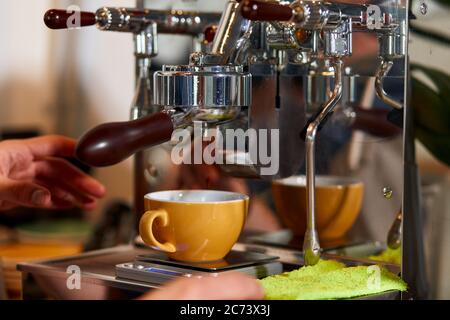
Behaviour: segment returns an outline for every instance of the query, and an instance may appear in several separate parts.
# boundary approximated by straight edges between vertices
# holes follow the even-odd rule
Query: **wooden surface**
[[[9,297],[13,299],[17,299],[20,298],[21,292],[21,273],[16,269],[18,263],[25,262],[29,262],[38,260],[54,258],[79,254],[82,250],[82,244],[41,244],[37,243],[33,244],[25,243],[0,244],[0,264],[2,265],[3,273],[0,280],[3,283]]]

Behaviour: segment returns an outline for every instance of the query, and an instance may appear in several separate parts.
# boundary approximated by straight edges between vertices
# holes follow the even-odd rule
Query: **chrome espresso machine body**
[[[391,201],[388,206],[376,205],[378,209],[390,210],[384,219],[389,227],[402,207],[401,223],[395,223],[389,236],[402,243],[403,257],[401,273],[410,288],[407,297],[426,298],[421,230],[418,175],[415,163],[411,112],[408,107],[408,3],[400,1],[370,3],[296,0],[292,1],[227,1],[223,12],[193,12],[181,10],[152,10],[139,1],[136,8],[101,8],[95,13],[80,12],[81,26],[96,25],[101,30],[133,33],[134,37],[139,92],[132,106],[131,121],[98,126],[83,136],[78,147],[78,158],[94,166],[107,166],[121,161],[132,155],[135,159],[135,211],[138,218],[143,211],[143,197],[150,189],[145,179],[148,174],[146,158],[148,148],[164,143],[169,147],[178,141],[170,141],[177,129],[187,129],[209,139],[223,133],[224,140],[220,167],[225,173],[244,178],[259,178],[270,181],[303,172],[306,176],[308,218],[302,253],[239,243],[236,250],[259,250],[282,257],[287,264],[298,258],[301,264],[315,264],[322,253],[316,228],[315,178],[317,174],[360,175],[372,197],[366,201],[370,212],[371,202],[384,203]],[[151,60],[158,55],[158,34],[183,34],[192,36],[196,45],[187,65],[164,65],[161,71],[150,72]],[[381,173],[378,183],[371,182],[374,173],[363,173],[361,164],[377,157],[382,150],[393,150],[398,153],[394,160],[388,158],[379,170],[387,169],[386,181]],[[53,29],[66,29],[69,12],[53,10],[46,14],[46,24]],[[231,128],[249,132],[266,132],[266,138],[248,133],[246,142],[237,146],[227,143],[226,131]],[[141,253],[122,248],[110,264],[123,263]],[[254,145],[267,147],[266,155],[279,155],[276,167],[251,149]],[[115,280],[107,274],[99,286],[133,287],[133,283]],[[24,283],[33,277],[32,266],[23,265]],[[381,194],[383,188],[394,194],[394,200],[386,200]],[[369,112],[376,95],[380,112]],[[367,60],[355,59],[366,48]],[[148,287],[136,283],[137,293]],[[86,258],[94,260],[94,252]],[[362,156],[367,151],[370,158]],[[115,254],[111,248],[107,254]]]

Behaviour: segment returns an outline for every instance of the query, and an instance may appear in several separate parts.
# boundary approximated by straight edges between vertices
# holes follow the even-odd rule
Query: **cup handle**
[[[149,245],[157,247],[163,251],[170,253],[176,252],[176,246],[169,242],[163,243],[157,241],[153,234],[152,228],[153,226],[154,220],[158,218],[162,220],[163,226],[167,226],[169,220],[167,211],[163,209],[156,210],[151,210],[144,213],[140,220],[139,227],[139,231],[142,238],[145,243]]]

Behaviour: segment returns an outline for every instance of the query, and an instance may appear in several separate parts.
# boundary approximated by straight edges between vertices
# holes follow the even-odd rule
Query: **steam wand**
[[[388,95],[384,89],[384,79],[390,71],[394,63],[394,59],[405,57],[406,49],[404,45],[407,42],[406,37],[406,27],[404,22],[392,32],[386,34],[382,34],[379,38],[380,58],[381,58],[380,65],[376,74],[375,85],[376,93],[380,100],[396,110],[394,111],[403,116],[403,103],[397,101]],[[401,246],[403,218],[403,209],[401,208],[388,232],[387,241],[388,248],[397,249]]]
[[[393,65],[393,61],[388,59],[382,59],[376,76],[375,85],[376,92],[381,101],[394,108],[400,110],[403,108],[402,104],[389,96],[385,91],[383,87],[383,81],[391,69]]]
[[[308,126],[306,133],[306,175],[307,197],[307,228],[305,234],[303,246],[305,265],[309,266],[317,264],[320,258],[320,247],[319,238],[316,226],[315,189],[315,145],[318,129],[321,124],[329,115],[332,112],[342,96],[342,76],[343,62],[339,59],[334,60],[335,80],[335,84],[333,92],[330,98],[326,103],[322,110],[318,115]]]
[[[394,59],[400,59],[406,56],[406,48],[405,43],[408,42],[405,22],[401,22],[396,28],[380,34],[379,39],[379,56],[381,60],[376,75],[375,85],[376,93],[380,100],[397,110],[402,110],[403,104],[390,97],[384,90],[383,85],[384,78],[387,76],[394,64]]]

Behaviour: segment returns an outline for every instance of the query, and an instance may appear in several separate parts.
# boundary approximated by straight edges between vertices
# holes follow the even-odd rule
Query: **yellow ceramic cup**
[[[244,226],[248,210],[249,196],[233,192],[206,190],[181,190],[177,191],[164,191],[147,194],[144,199],[146,211],[140,219],[139,232],[144,242],[155,249],[165,251],[171,259],[192,262],[199,262],[220,260],[228,254],[237,240]]]
[[[361,210],[363,201],[364,190],[364,186],[362,182],[350,177],[326,176],[316,176],[316,212],[317,230],[321,240],[335,240],[343,238],[353,225]],[[288,178],[274,181],[272,185],[272,190],[277,213],[286,227],[293,231],[296,236],[303,236],[306,230],[307,202],[306,181],[305,176],[293,176]]]

